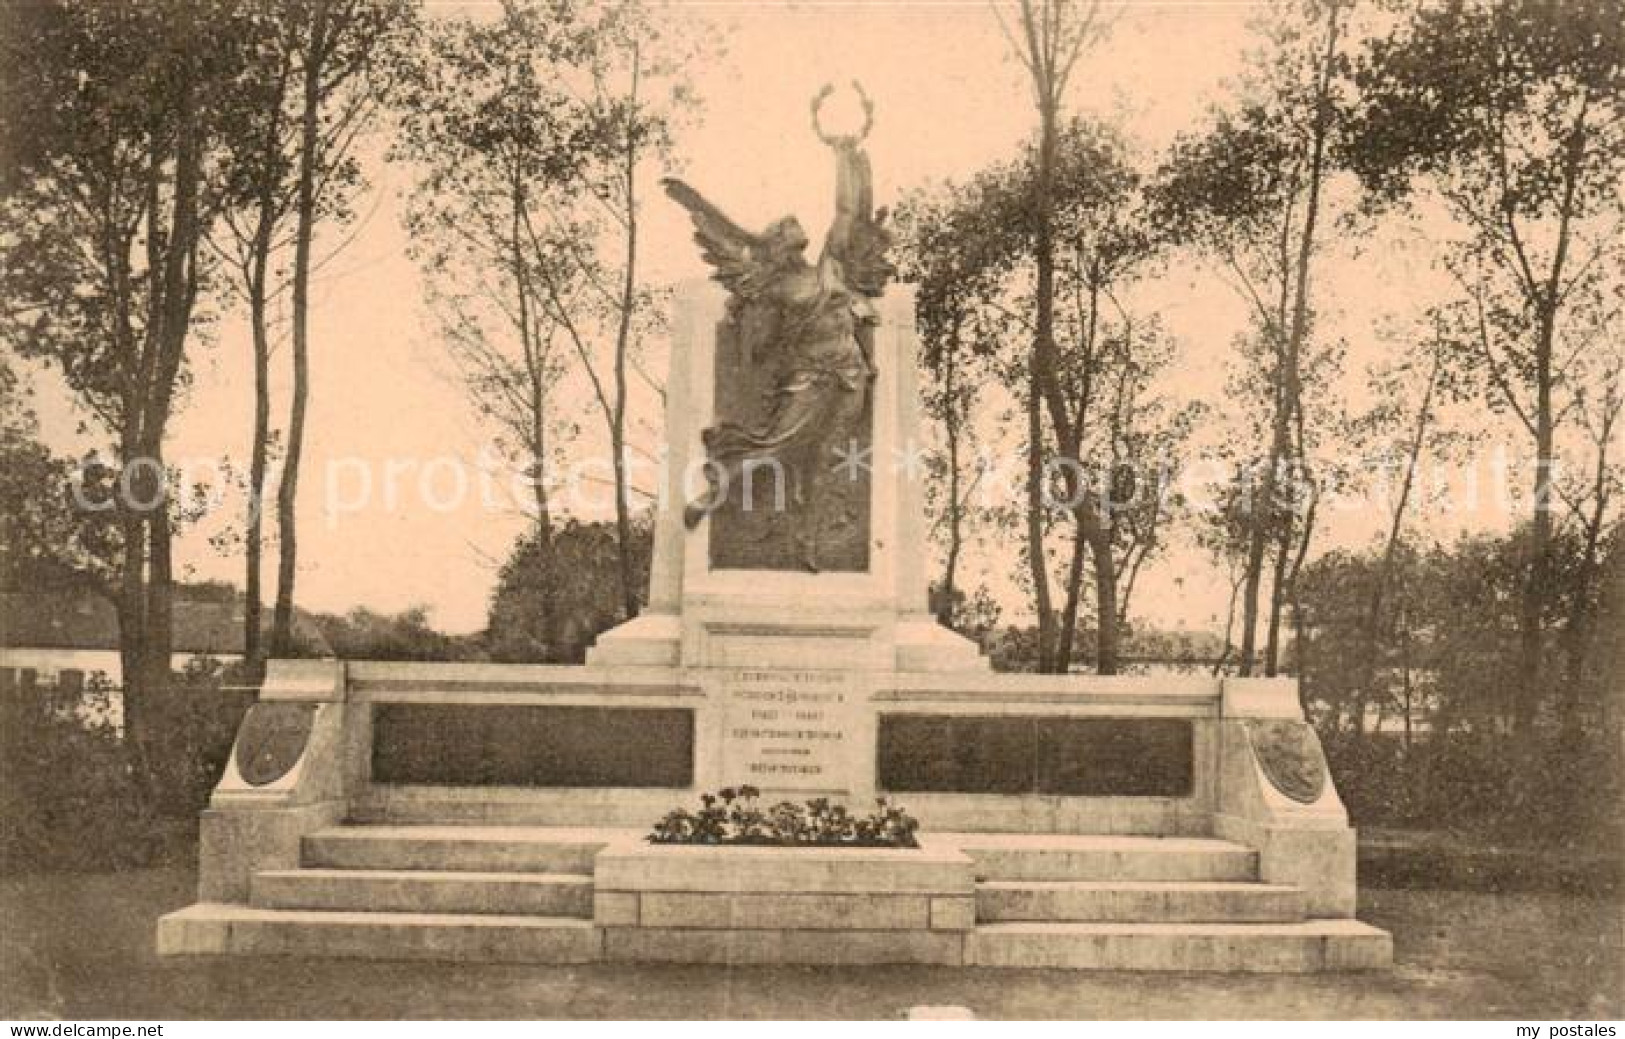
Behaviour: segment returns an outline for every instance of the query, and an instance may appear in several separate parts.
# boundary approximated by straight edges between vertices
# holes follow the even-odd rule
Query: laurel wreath
[[[855,135],[837,135],[828,133],[821,124],[820,113],[824,103],[836,89],[832,83],[826,83],[812,101],[811,108],[813,129],[821,141],[832,147],[845,138],[859,144],[866,139],[872,129],[874,120],[874,107],[873,102],[858,80],[854,79],[850,82],[861,103],[865,116],[863,126]]]

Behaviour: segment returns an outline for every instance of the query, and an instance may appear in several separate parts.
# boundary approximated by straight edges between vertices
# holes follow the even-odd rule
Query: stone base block
[[[607,848],[596,861],[594,922],[605,931],[605,959],[650,962],[811,964],[826,965],[900,963],[957,965],[962,963],[965,935],[976,925],[972,860],[953,848],[879,849],[652,846],[631,843]]]
[[[598,891],[784,893],[828,895],[877,893],[891,895],[912,894],[971,895],[973,880],[971,859],[954,848],[895,849],[792,848],[733,846],[644,845],[628,842],[606,848],[595,860],[595,881]]]
[[[751,965],[758,964],[851,965],[898,964],[963,965],[965,932],[917,930],[896,931],[679,929],[638,927],[605,929],[604,954],[608,961]]]
[[[201,903],[164,917],[159,920],[157,942],[159,955],[282,955],[356,959],[547,963],[587,963],[601,958],[601,932],[586,920],[525,916],[271,910],[239,906]]]
[[[1354,916],[1356,905],[1356,831],[1347,827],[1310,827],[1267,825],[1222,814],[1214,817],[1215,832],[1258,849],[1259,877],[1266,882],[1298,886],[1305,891],[1307,914],[1314,917],[1347,918]]]
[[[895,627],[896,653],[896,670],[903,672],[991,673],[991,665],[976,643],[941,625],[933,616],[907,616],[898,620]]]
[[[977,876],[1008,881],[1248,881],[1257,880],[1257,854],[1249,848],[1233,842],[1208,838],[1156,838],[1088,835],[967,833],[935,835],[931,840],[958,846],[976,861]]]
[[[297,867],[303,835],[338,822],[344,814],[344,804],[336,800],[298,806],[236,809],[209,808],[201,814],[199,837],[199,901],[246,903],[250,895],[252,877],[258,870]]]
[[[676,667],[681,663],[682,633],[680,618],[674,614],[645,613],[600,635],[586,653],[587,666],[637,666]]]
[[[640,895],[639,926],[650,928],[808,930],[878,929],[883,930],[922,930],[930,928],[930,898],[924,895],[854,894],[775,894],[653,892]]]
[[[548,827],[459,826],[379,826],[338,826],[309,835],[303,842],[303,865],[348,870],[419,870],[493,873],[514,872],[591,875],[596,853],[621,835],[618,831]]]
[[[355,910],[398,912],[589,917],[592,911],[592,877],[585,875],[513,873],[444,872],[414,870],[311,869],[264,871],[253,878],[252,905],[266,909]]]
[[[1291,973],[1388,968],[1392,961],[1392,940],[1387,933],[1352,920],[1315,920],[1287,924],[1013,923],[983,924],[967,938],[966,964],[987,967]]]
[[[977,912],[983,921],[1174,922],[1290,922],[1305,919],[1305,892],[1291,886],[1236,882],[995,881],[978,885]]]
[[[1203,836],[1211,833],[1211,815],[1195,799],[1160,797],[1084,797],[1035,795],[973,794],[911,791],[891,794],[919,819],[926,834],[953,832],[1164,836]]]

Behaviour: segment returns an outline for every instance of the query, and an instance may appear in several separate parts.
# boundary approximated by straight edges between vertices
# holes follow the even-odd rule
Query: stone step
[[[551,827],[349,825],[324,829],[303,838],[301,860],[304,866],[354,870],[406,870],[511,873],[592,874],[594,856],[619,835],[620,831]]]
[[[1090,969],[1154,971],[1220,971],[1290,973],[1387,968],[1392,962],[1392,940],[1387,933],[1354,920],[1312,920],[1293,923],[1067,923],[1009,922],[980,925],[967,938],[966,965],[992,967]]]
[[[933,837],[933,843],[954,843],[975,861],[978,880],[999,881],[1252,881],[1257,879],[1257,852],[1242,845],[1214,838],[1020,834],[952,834]]]
[[[588,963],[601,958],[602,934],[589,921],[559,917],[285,910],[201,903],[161,918],[158,930],[159,955],[279,955],[382,960],[441,960],[465,962]]]
[[[604,930],[604,958],[610,962],[709,964],[736,966],[779,965],[835,966],[898,964],[962,965],[966,932],[925,930],[831,930],[763,929],[739,930],[630,927],[609,927]]]
[[[1177,922],[1298,922],[1305,917],[1305,894],[1294,886],[1238,882],[993,881],[976,885],[977,920],[982,921]]]
[[[410,825],[459,825],[624,828],[645,834],[651,822],[690,800],[684,792],[658,788],[639,789],[456,787],[407,785],[373,785],[351,800],[349,822]]]
[[[519,915],[591,918],[593,879],[586,874],[455,872],[310,868],[291,870],[263,871],[253,877],[251,904],[259,908],[384,912]]]

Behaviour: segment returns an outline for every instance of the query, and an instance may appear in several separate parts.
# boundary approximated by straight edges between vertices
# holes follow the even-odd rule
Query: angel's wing
[[[661,182],[668,195],[689,211],[695,230],[694,239],[701,246],[703,258],[714,268],[713,277],[743,301],[753,299],[767,283],[768,273],[764,262],[767,240],[765,236],[748,232],[736,224],[689,185],[676,178],[664,178]]]

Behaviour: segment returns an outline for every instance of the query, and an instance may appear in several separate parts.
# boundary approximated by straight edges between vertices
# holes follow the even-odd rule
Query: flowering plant
[[[783,801],[764,809],[759,805],[759,789],[745,785],[702,794],[698,812],[676,808],[655,824],[647,841],[663,844],[917,848],[918,821],[899,806],[882,797],[870,813],[859,815],[822,797],[799,803]]]

